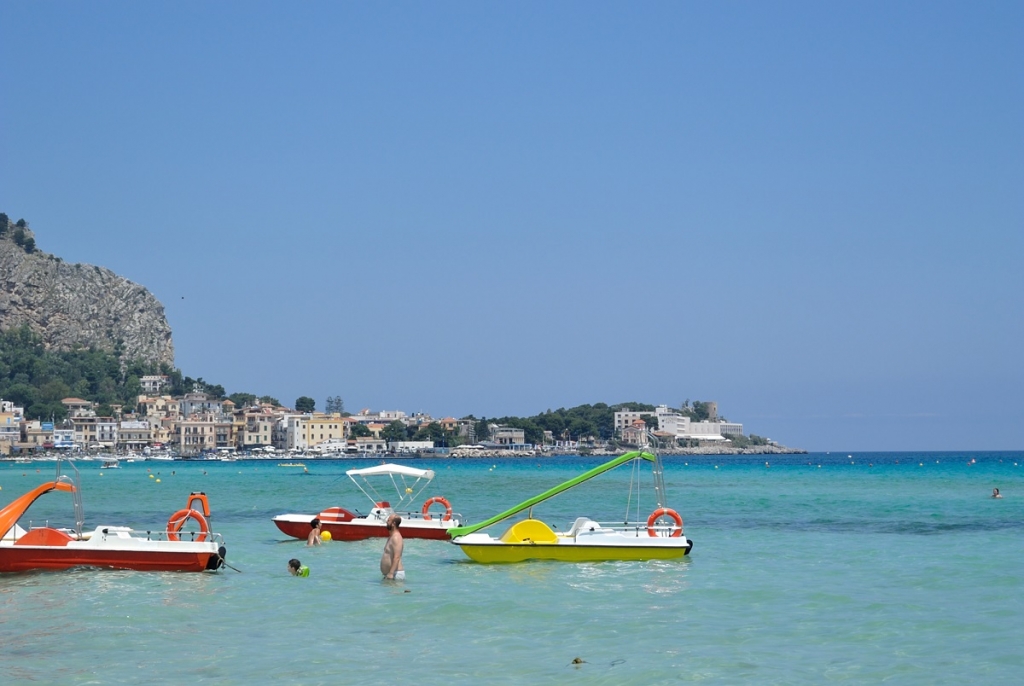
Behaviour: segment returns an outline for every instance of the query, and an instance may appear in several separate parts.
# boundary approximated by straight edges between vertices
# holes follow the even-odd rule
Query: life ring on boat
[[[679,537],[682,535],[683,525],[682,517],[675,511],[669,508],[662,507],[655,510],[650,516],[647,521],[648,533],[650,537],[656,537],[659,535],[655,527],[655,523],[661,516],[667,516],[671,518],[675,521],[676,527],[672,530],[671,537]]]
[[[171,541],[179,541],[178,533],[184,525],[187,520],[191,518],[196,521],[201,531],[194,541],[201,542],[205,541],[209,532],[209,525],[207,519],[197,510],[187,508],[178,511],[171,515],[168,521],[167,530],[167,538]]]
[[[441,496],[434,496],[425,501],[422,510],[423,519],[428,521],[432,519],[431,515],[428,512],[429,508],[432,504],[439,503],[444,505],[446,509],[445,513],[442,517],[442,521],[451,521],[453,512],[450,502],[445,498]]]

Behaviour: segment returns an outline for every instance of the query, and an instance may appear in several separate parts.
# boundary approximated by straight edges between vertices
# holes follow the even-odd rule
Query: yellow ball
[[[332,538],[332,534],[328,531],[322,531],[320,537],[322,541],[330,541]]]
[[[413,491],[413,489],[409,487],[408,486],[405,490],[406,494],[411,494]]]
[[[161,481],[162,480],[158,478],[154,481],[157,483],[160,483]]]
[[[155,478],[153,474],[150,474],[149,477],[150,478],[152,479]]]

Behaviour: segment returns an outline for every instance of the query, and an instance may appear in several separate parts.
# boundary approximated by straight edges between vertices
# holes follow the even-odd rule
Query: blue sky
[[[717,400],[724,416],[785,444],[820,450],[1024,449],[1024,41],[1021,3],[242,3],[110,3],[3,3],[0,7],[0,210],[31,222],[40,248],[69,260],[103,265],[149,288],[165,304],[182,371],[242,391],[271,394],[290,404],[299,396],[342,395],[348,408],[398,409],[443,415],[521,415],[592,402]]]

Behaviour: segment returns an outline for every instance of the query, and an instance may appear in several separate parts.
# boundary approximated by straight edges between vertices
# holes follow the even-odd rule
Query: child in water
[[[288,561],[288,570],[292,576],[308,577],[310,573],[308,566],[303,566],[299,560],[294,558]]]
[[[322,534],[320,518],[315,518],[310,522],[311,530],[307,538],[307,547],[319,545],[321,544],[321,534]]]

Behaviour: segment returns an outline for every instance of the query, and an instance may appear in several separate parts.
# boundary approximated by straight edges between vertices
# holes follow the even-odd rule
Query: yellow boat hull
[[[689,553],[690,546],[669,547],[665,546],[614,546],[523,543],[519,544],[501,543],[499,544],[459,544],[464,553],[472,560],[479,563],[514,563],[535,560],[547,560],[571,562],[621,561],[635,561],[682,558]]]

